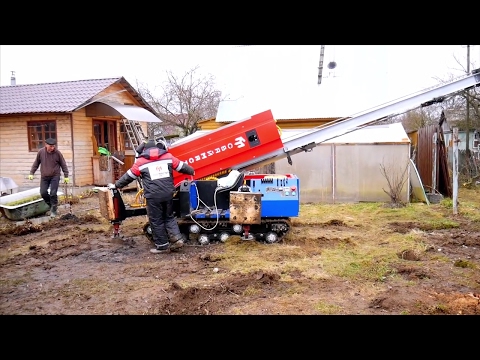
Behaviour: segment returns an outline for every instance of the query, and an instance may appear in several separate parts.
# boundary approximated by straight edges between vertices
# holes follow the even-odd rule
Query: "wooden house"
[[[20,187],[32,187],[32,181],[28,180],[29,172],[38,150],[44,146],[45,139],[52,138],[57,139],[57,147],[64,156],[70,171],[70,181],[75,186],[97,185],[102,186],[114,181],[130,168],[134,160],[134,145],[128,135],[125,124],[129,120],[140,121],[142,131],[147,134],[147,122],[161,122],[154,110],[123,77],[36,84],[0,86],[0,177],[10,178]],[[40,168],[36,173],[35,185],[39,184]],[[110,154],[102,155],[98,148],[105,148]]]

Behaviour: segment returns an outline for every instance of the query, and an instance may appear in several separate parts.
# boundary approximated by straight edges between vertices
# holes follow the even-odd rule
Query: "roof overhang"
[[[133,105],[125,105],[120,103],[110,102],[98,100],[91,104],[86,107],[86,115],[91,117],[102,116],[121,116],[127,119],[132,121],[155,122],[159,123],[163,122],[159,118],[149,111],[142,107],[137,106]]]

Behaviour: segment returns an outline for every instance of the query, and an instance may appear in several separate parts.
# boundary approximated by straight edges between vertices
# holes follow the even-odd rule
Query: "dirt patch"
[[[121,226],[121,237],[114,238],[111,224],[99,215],[97,197],[91,196],[71,205],[71,211],[64,209],[57,218],[37,225],[29,224],[12,227],[7,219],[0,219],[0,297],[0,314],[192,314],[199,315],[234,314],[480,314],[480,234],[477,223],[457,218],[461,226],[450,229],[426,229],[417,223],[392,221],[385,230],[400,234],[421,231],[424,248],[420,251],[407,247],[397,252],[387,277],[370,280],[357,280],[340,272],[324,272],[327,253],[340,248],[352,253],[358,249],[357,236],[368,231],[368,227],[350,225],[341,220],[332,220],[309,225],[294,225],[288,241],[268,245],[234,239],[225,243],[212,243],[206,246],[190,243],[176,253],[154,255],[149,252],[151,244],[142,233],[146,218],[142,216],[126,219]],[[240,266],[244,256],[256,256],[279,266]],[[371,233],[371,241],[377,247],[390,245],[380,235]],[[293,258],[297,265],[288,265]]]

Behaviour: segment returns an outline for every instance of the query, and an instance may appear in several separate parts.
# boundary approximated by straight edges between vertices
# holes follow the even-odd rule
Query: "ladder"
[[[146,138],[141,125],[139,121],[135,121],[123,118],[123,123],[125,127],[125,130],[129,139],[132,144],[134,151]]]
[[[132,145],[134,152],[137,148],[147,138],[144,133],[140,122],[132,120],[126,119],[124,117],[123,122],[127,135]],[[139,177],[136,182],[137,182],[137,192],[144,188],[142,182]]]

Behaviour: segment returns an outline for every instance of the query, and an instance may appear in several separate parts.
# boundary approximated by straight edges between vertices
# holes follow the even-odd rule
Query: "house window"
[[[123,139],[124,145],[124,149],[127,150],[133,150],[133,145],[126,131],[125,126],[126,125],[122,124],[120,126],[121,139]]]
[[[57,139],[56,130],[56,121],[32,121],[27,122],[29,145],[29,151],[37,151],[46,145],[44,143],[46,139],[50,138]]]

